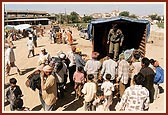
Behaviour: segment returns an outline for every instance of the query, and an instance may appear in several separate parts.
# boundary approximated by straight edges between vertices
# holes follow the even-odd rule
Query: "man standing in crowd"
[[[149,108],[149,93],[148,88],[147,90],[144,86],[143,88],[143,83],[145,79],[143,75],[140,73],[139,73],[133,77],[133,83],[135,84],[129,87],[125,90],[120,102],[120,111],[147,111]]]
[[[39,54],[38,65],[43,65],[41,64],[45,65],[49,64],[50,56],[51,55],[47,52],[46,51],[46,50],[43,46],[41,49],[41,53]]]
[[[40,98],[44,111],[52,111],[57,99],[57,93],[56,89],[57,89],[56,85],[56,81],[54,76],[52,74],[53,68],[48,65],[44,66],[40,74],[41,79],[41,83],[42,97],[40,97]]]
[[[106,74],[110,74],[111,76],[110,82],[111,80],[113,84],[114,83],[116,82],[115,79],[116,75],[115,77],[116,74],[117,62],[116,62],[111,58],[113,58],[113,54],[111,53],[110,52],[107,56],[107,60],[104,61],[102,66],[101,75],[102,76],[104,80],[106,80],[106,76],[105,78]]]
[[[67,57],[70,61],[69,66],[68,70],[69,68],[69,77],[70,83],[73,87],[74,86],[73,75],[76,70],[76,66],[75,57],[76,46],[72,45],[71,47],[71,51],[67,53]]]
[[[164,72],[163,68],[159,66],[159,62],[157,60],[151,59],[150,58],[150,63],[154,66],[155,70],[154,84],[154,91],[155,89],[154,94],[154,100],[158,98],[159,97],[158,93],[159,95],[159,85],[164,82]]]
[[[128,86],[129,76],[129,64],[125,59],[123,52],[121,55],[120,53],[119,59],[120,59],[118,67],[118,76],[116,81],[119,82],[119,86],[120,96],[121,98],[125,90]]]
[[[84,68],[85,72],[86,70],[87,76],[89,74],[93,74],[94,76],[94,81],[97,82],[98,80],[98,74],[101,68],[101,62],[97,60],[97,58],[99,55],[99,53],[97,52],[92,52],[92,59],[88,60],[85,65]]]
[[[5,44],[6,48],[5,53],[5,67],[6,71],[5,69],[6,72],[6,76],[9,76],[10,71],[11,67],[13,67],[17,68],[17,71],[20,76],[21,73],[19,69],[15,64],[15,55],[13,49],[9,44]]]
[[[35,48],[32,38],[33,37],[29,37],[29,39],[27,43],[28,48],[29,52],[27,57],[29,58],[29,57],[32,52],[33,58],[35,56],[34,53],[34,46]]]
[[[140,74],[141,72],[144,76],[145,77],[144,86],[145,87],[149,90],[150,103],[153,103],[154,99],[154,86],[153,88],[154,84],[154,78],[155,74],[153,70],[149,67],[148,67],[150,63],[150,60],[148,58],[144,57],[141,61],[142,69],[141,67]]]
[[[80,48],[76,48],[75,55],[76,69],[76,71],[79,66],[80,66],[84,68],[86,61],[85,63],[84,59],[82,59],[82,57],[81,53],[82,55],[82,50]]]

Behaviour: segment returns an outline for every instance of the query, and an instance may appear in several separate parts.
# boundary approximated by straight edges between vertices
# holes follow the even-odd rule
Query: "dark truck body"
[[[91,39],[92,40],[93,48],[92,50],[100,53],[99,58],[100,59],[106,56],[108,52],[109,46],[107,43],[107,40],[109,31],[112,27],[112,25],[117,24],[118,26],[122,31],[124,35],[124,38],[123,45],[120,50],[120,54],[123,51],[134,48],[135,49],[139,50],[141,52],[141,56],[144,57],[146,52],[146,43],[148,39],[150,31],[150,22],[147,20],[140,20],[123,17],[119,16],[119,17],[110,18],[106,19],[100,19],[92,21],[91,22],[88,26],[88,33],[89,39]]]

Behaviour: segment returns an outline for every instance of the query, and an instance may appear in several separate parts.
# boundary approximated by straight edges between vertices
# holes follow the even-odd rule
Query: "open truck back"
[[[119,16],[119,17],[110,18],[106,19],[100,19],[92,21],[91,22],[88,26],[88,31],[89,39],[93,40],[92,41],[93,51],[99,52],[100,54],[99,59],[104,58],[107,54],[109,49],[109,45],[107,44],[107,40],[109,31],[112,27],[112,25],[117,24],[119,29],[121,29],[124,35],[124,38],[123,45],[120,50],[120,54],[123,51],[130,49],[134,49],[133,48],[138,50],[141,52],[141,56],[144,57],[146,52],[146,43],[149,37],[150,29],[150,22],[147,20],[140,20],[123,17]]]

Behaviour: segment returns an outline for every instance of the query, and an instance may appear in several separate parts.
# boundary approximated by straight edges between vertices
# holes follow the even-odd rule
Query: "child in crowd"
[[[10,110],[13,111],[16,109],[15,106],[14,101],[19,98],[23,96],[22,93],[22,92],[19,86],[17,84],[16,86],[17,80],[14,78],[12,78],[8,81],[10,82],[10,86],[6,93],[6,97],[7,99],[10,103]]]
[[[84,97],[85,103],[84,102],[85,110],[86,111],[92,111],[93,109],[92,103],[94,100],[96,93],[97,90],[96,85],[93,80],[94,76],[93,74],[89,74],[88,76],[88,80],[86,84],[85,82],[83,89],[82,90],[83,95],[84,93]]]
[[[104,93],[105,99],[107,99],[107,105],[105,109],[107,112],[109,109],[109,107],[112,103],[113,93],[112,93],[114,90],[114,85],[111,81],[110,83],[111,75],[112,74],[106,74],[106,79],[102,84],[101,89]]]
[[[20,98],[16,100],[15,99],[14,104],[17,112],[18,111],[29,111],[31,110],[27,107],[23,107],[23,100]]]
[[[81,97],[81,91],[85,81],[83,70],[83,67],[80,66],[76,69],[78,70],[74,73],[73,77],[73,81],[74,79],[75,84],[74,88],[76,93],[76,97],[77,99]]]
[[[96,97],[94,101],[93,102],[93,106],[97,107],[96,108],[95,110],[98,111],[107,111],[106,107],[107,109],[107,100],[104,96],[104,95],[103,91],[99,91],[96,93]]]

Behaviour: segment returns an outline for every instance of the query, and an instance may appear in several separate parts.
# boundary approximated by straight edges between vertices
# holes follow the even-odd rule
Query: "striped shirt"
[[[118,71],[118,78],[117,79],[121,81],[123,84],[127,84],[129,79],[129,64],[126,60],[122,60],[119,62]]]

